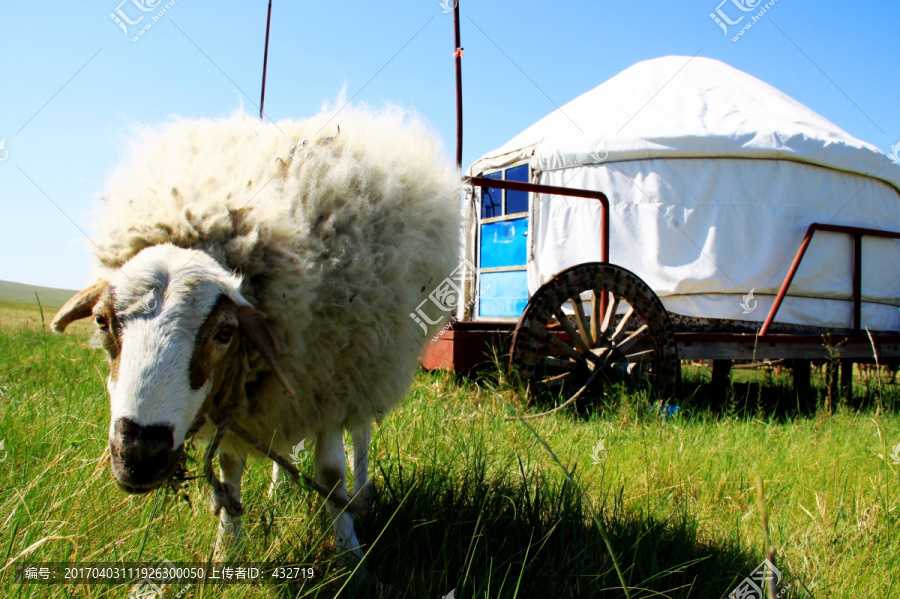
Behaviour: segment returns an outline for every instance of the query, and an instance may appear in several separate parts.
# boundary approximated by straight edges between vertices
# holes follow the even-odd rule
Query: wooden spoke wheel
[[[605,263],[586,263],[564,270],[540,287],[531,298],[515,329],[510,354],[510,370],[526,383],[532,395],[565,399],[593,392],[606,381],[628,379],[646,380],[657,388],[672,390],[680,378],[680,368],[672,325],[661,301],[643,280],[625,268]]]

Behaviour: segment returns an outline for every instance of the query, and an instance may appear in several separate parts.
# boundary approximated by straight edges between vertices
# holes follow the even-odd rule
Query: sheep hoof
[[[281,484],[275,482],[271,482],[267,494],[268,499],[273,500],[276,498],[277,491]]]

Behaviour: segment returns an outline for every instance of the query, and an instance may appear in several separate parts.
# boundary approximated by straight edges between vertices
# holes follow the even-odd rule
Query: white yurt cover
[[[550,114],[474,163],[468,173],[475,175],[525,160],[530,161],[533,183],[601,190],[610,198],[611,261],[637,273],[655,290],[669,310],[688,316],[763,321],[809,225],[814,222],[900,231],[900,168],[876,147],[861,141],[766,83],[714,59],[672,56],[640,62]],[[812,326],[847,328],[852,326],[852,242],[847,235],[817,232],[775,321]],[[563,268],[599,259],[601,208],[597,201],[539,194],[533,198],[528,263],[529,294]],[[900,241],[867,237],[863,239],[863,326],[882,331],[900,330]],[[743,299],[753,289],[753,301]]]

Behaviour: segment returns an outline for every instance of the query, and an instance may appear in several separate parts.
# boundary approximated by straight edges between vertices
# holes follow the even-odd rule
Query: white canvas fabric
[[[637,64],[542,119],[469,168],[472,175],[529,158],[536,183],[605,191],[611,203],[611,262],[636,272],[660,295],[669,310],[690,316],[763,321],[809,224],[816,222],[900,231],[900,170],[876,147],[856,139],[801,104],[755,78],[715,60],[703,58],[666,57]],[[848,236],[817,232],[776,320],[785,323],[830,327],[852,327],[852,245]],[[528,270],[530,293],[564,267],[600,259],[600,203],[576,198],[536,196],[533,201]],[[900,240],[863,239],[863,325],[878,330],[900,330]],[[749,314],[741,304],[744,296],[753,289],[756,305]]]

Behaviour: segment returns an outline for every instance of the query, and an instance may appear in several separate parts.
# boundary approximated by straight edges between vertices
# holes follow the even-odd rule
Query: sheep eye
[[[214,338],[217,342],[222,343],[228,343],[232,338],[237,328],[232,325],[226,325],[220,329],[217,333]]]
[[[95,318],[95,322],[98,327],[102,330],[108,330],[109,326],[108,320],[105,316],[101,315],[97,315]]]

